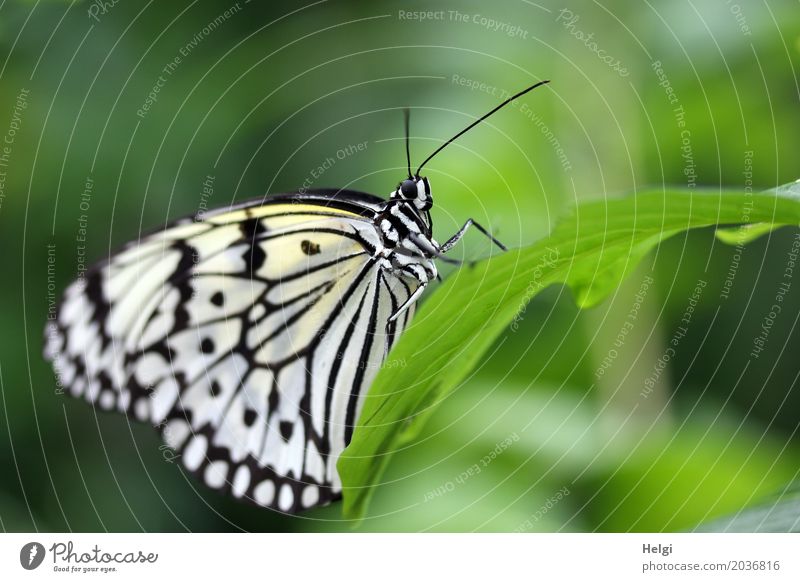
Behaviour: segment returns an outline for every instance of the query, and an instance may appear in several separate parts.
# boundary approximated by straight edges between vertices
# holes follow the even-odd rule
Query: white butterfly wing
[[[207,216],[201,221],[185,220],[129,246],[91,270],[67,289],[55,320],[48,323],[45,352],[70,393],[106,410],[117,409],[160,428],[167,443],[178,451],[183,465],[212,487],[264,506],[292,512],[330,502],[342,492],[335,462],[350,439],[365,394],[395,340],[409,320],[411,313],[389,324],[389,317],[416,289],[417,281],[383,272],[370,251],[379,243],[373,223],[359,214],[375,202],[351,193],[347,199],[316,196],[278,198]]]

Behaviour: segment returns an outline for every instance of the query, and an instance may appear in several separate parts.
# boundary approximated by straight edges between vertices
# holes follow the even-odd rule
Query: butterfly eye
[[[402,181],[400,188],[402,195],[408,199],[417,197],[417,187],[416,182],[410,179]]]

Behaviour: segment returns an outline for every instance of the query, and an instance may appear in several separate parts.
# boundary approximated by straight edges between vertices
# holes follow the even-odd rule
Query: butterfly
[[[342,484],[335,465],[352,436],[367,391],[390,350],[411,320],[417,300],[438,274],[436,260],[459,262],[444,256],[472,226],[505,249],[488,231],[470,219],[442,245],[433,238],[431,185],[420,173],[424,165],[451,142],[508,103],[548,81],[542,81],[512,96],[437,148],[412,175],[410,159],[408,111],[405,118],[408,175],[386,199],[358,191],[321,189],[269,196],[172,222],[165,228],[127,244],[70,284],[45,331],[45,356],[53,365],[59,382],[73,395],[103,410],[118,411],[155,426],[186,468],[211,488],[267,508],[293,514],[341,498]]]

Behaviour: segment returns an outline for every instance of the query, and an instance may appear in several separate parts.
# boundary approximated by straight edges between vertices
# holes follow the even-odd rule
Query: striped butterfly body
[[[104,410],[115,410],[157,427],[167,445],[176,450],[184,467],[211,487],[256,504],[286,512],[301,511],[340,498],[342,486],[335,463],[351,439],[366,392],[392,347],[411,319],[417,298],[437,275],[436,263],[473,225],[495,240],[471,219],[443,245],[433,238],[430,211],[433,203],[429,180],[410,172],[386,200],[361,192],[346,190],[318,190],[270,196],[199,216],[182,219],[127,246],[93,267],[66,289],[55,318],[47,322],[44,353],[69,393]]]

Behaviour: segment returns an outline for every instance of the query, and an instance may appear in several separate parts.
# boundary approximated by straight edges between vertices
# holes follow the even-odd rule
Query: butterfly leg
[[[395,254],[393,258],[395,262],[394,267],[397,272],[401,272],[405,275],[415,279],[420,283],[417,287],[409,296],[394,312],[389,318],[389,322],[394,321],[414,304],[424,291],[429,282],[438,275],[435,265],[432,261],[425,261],[424,263],[412,262],[408,262],[410,258],[400,255]]]
[[[486,229],[472,219],[470,218],[465,223],[458,232],[445,242],[440,248],[440,252],[444,253],[448,251],[459,242],[471,225],[473,226],[490,239],[497,246],[504,251],[508,251],[507,247],[490,234]]]
[[[443,256],[443,251],[430,241],[412,232],[409,235],[410,240],[420,249],[437,258],[447,263],[459,265],[464,264],[464,261]]]
[[[427,281],[420,284],[417,288],[399,308],[389,317],[389,323],[394,321],[411,307],[421,295],[424,291],[427,285]]]

